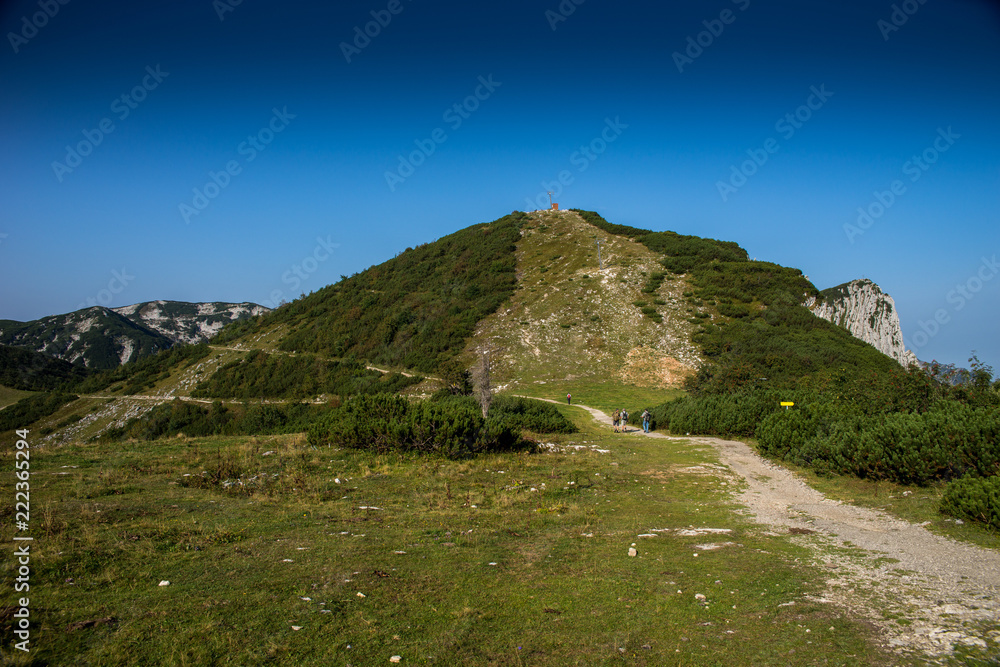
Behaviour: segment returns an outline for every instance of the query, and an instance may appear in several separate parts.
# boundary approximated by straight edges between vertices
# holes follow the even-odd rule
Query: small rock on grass
[[[161,587],[170,586],[171,582],[167,580],[161,580],[158,585]]]
[[[390,662],[393,663],[397,663],[401,662],[402,658],[398,655],[395,655],[390,658]]]

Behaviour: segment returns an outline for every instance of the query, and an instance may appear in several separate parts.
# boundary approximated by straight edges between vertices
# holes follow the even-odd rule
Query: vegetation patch
[[[941,511],[954,517],[981,523],[994,529],[1000,529],[1000,476],[995,475],[987,478],[968,477],[951,482],[946,488],[941,503]]]
[[[140,417],[131,419],[121,427],[111,427],[100,436],[100,441],[116,441],[131,439],[148,441],[160,438],[177,436],[200,437],[216,435],[264,435],[301,432],[307,430],[313,421],[330,409],[328,405],[320,405],[301,403],[228,406],[217,400],[208,406],[177,399],[171,402],[159,405]]]
[[[66,404],[78,399],[76,395],[66,393],[54,392],[50,393],[30,396],[21,400],[14,404],[0,410],[0,433],[24,428],[38,420],[53,414]]]
[[[502,452],[529,449],[534,446],[522,438],[520,432],[507,423],[496,419],[484,419],[476,406],[463,401],[432,402],[426,401],[412,403],[399,396],[387,394],[356,396],[316,422],[309,430],[309,442],[315,446],[334,445],[382,453],[393,451],[409,451],[427,454],[436,454],[453,459],[461,459],[487,452]]]
[[[0,345],[0,384],[10,388],[28,391],[49,391],[75,384],[88,376],[90,372],[84,368],[59,359],[24,348]]]
[[[359,362],[350,360],[324,360],[311,355],[268,354],[260,350],[253,350],[243,358],[224,365],[208,379],[198,384],[191,395],[195,397],[213,398],[260,399],[300,399],[325,394],[344,396],[369,393],[394,393],[422,381],[422,377],[405,376],[399,373],[385,373],[367,368]]]

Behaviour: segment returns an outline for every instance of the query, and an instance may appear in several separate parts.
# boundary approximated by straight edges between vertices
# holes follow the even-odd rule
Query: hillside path
[[[630,435],[713,446],[726,469],[717,473],[741,478],[744,486],[735,499],[746,508],[743,513],[762,525],[782,528],[800,535],[793,538],[810,548],[817,563],[830,571],[822,601],[832,602],[866,618],[882,629],[888,643],[899,650],[916,650],[934,655],[947,654],[958,644],[987,648],[985,637],[979,636],[975,624],[982,621],[996,626],[1000,613],[1000,552],[937,536],[923,527],[874,510],[832,500],[812,488],[788,470],[761,457],[745,443],[710,437],[672,437],[656,432],[646,434],[640,428],[628,431]],[[611,426],[611,417],[597,409],[574,402],[574,406],[587,411],[597,422]],[[900,624],[886,620],[888,614],[900,615],[908,624]],[[1000,642],[1000,630],[988,632],[994,642]]]

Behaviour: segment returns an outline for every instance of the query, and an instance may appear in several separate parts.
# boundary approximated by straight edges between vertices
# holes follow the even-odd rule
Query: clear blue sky
[[[964,364],[971,349],[1000,370],[1000,268],[991,262],[1000,252],[1000,4],[981,0],[883,2],[726,0],[692,3],[614,3],[576,0],[471,4],[404,0],[361,2],[103,2],[40,0],[0,4],[0,129],[0,174],[4,195],[0,229],[0,318],[23,320],[70,311],[89,301],[114,306],[155,299],[271,302],[310,291],[467,225],[499,217],[556,188],[560,205],[596,210],[614,222],[736,241],[757,258],[801,268],[820,289],[867,276],[896,298],[907,340],[920,357]]]

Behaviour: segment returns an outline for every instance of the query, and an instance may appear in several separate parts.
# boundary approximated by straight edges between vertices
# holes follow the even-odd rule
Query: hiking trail
[[[873,510],[829,499],[783,467],[761,457],[743,442],[700,436],[673,437],[654,432],[647,434],[638,428],[627,435],[712,445],[725,469],[708,473],[741,478],[743,486],[734,499],[746,508],[740,512],[760,524],[794,531],[793,539],[812,550],[816,564],[829,570],[824,596],[815,601],[834,603],[870,621],[880,629],[889,645],[899,651],[919,651],[933,656],[949,654],[958,645],[988,647],[977,625],[1000,617],[1000,552],[938,536],[919,525]],[[573,402],[573,406],[587,411],[597,422],[611,426],[611,417],[598,409]],[[993,642],[1000,641],[1000,629],[988,632]],[[891,616],[903,617],[903,624],[887,618]]]

